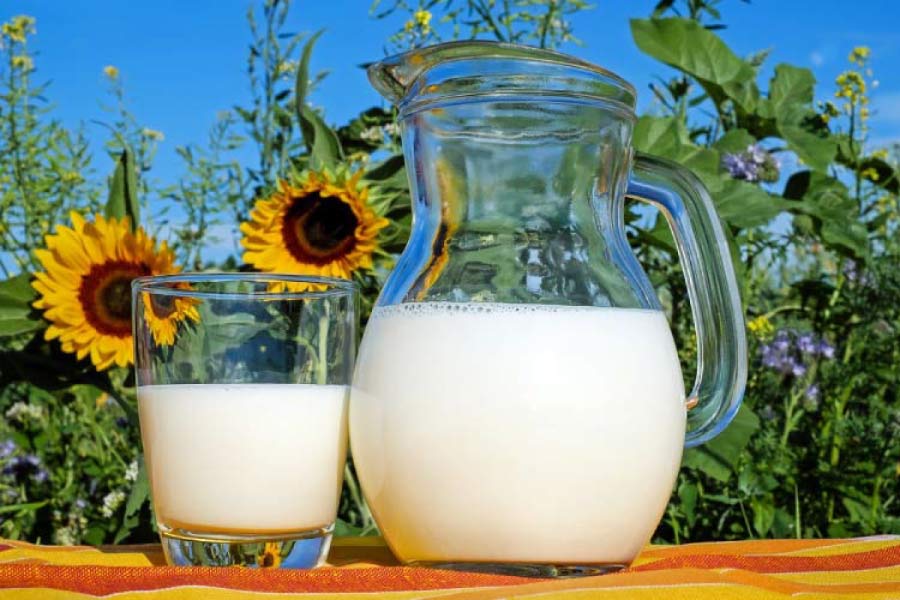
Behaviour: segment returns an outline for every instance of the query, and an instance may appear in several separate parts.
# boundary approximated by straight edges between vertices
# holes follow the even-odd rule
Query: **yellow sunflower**
[[[32,306],[44,310],[44,316],[51,324],[44,335],[46,340],[59,339],[63,351],[76,354],[80,360],[87,355],[98,370],[104,370],[113,365],[126,366],[133,362],[130,283],[135,277],[179,272],[180,268],[173,263],[174,255],[164,242],[156,250],[154,240],[140,228],[132,233],[128,219],[105,218],[98,215],[89,223],[81,215],[71,212],[72,227],[58,226],[55,235],[45,236],[46,248],[37,250],[35,254],[45,271],[36,273],[33,285],[40,296]],[[171,307],[146,303],[145,316],[157,343],[172,343],[178,322],[187,317],[199,319],[196,308],[177,298]]]
[[[377,215],[368,204],[368,189],[359,185],[361,171],[350,177],[322,172],[308,172],[292,183],[279,181],[278,190],[269,197],[257,201],[250,215],[250,220],[241,224],[242,244],[245,249],[243,260],[261,271],[333,277],[349,279],[354,271],[361,269],[371,269],[379,231],[388,225],[389,221]]]

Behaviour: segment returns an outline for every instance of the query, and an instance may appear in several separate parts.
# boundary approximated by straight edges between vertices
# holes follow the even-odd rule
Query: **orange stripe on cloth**
[[[740,569],[763,573],[784,573],[810,571],[848,571],[900,565],[900,545],[893,545],[881,549],[849,554],[818,556],[740,555],[722,554],[693,554],[659,559],[653,562],[639,565],[629,570],[636,571],[689,568],[719,569],[723,568]]]
[[[207,586],[213,588],[281,593],[377,592],[470,588],[520,584],[529,580],[517,577],[448,571],[409,567],[383,567],[364,569],[323,568],[312,570],[266,570],[231,568],[189,567],[108,567],[92,566],[82,567],[23,564],[0,565],[0,589],[23,588],[55,589],[99,596],[127,591],[154,590],[184,586]]]

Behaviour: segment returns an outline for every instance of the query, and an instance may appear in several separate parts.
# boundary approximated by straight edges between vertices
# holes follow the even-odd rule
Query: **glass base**
[[[601,575],[621,570],[628,565],[622,564],[603,564],[581,565],[526,563],[455,562],[412,561],[408,565],[440,569],[534,578],[572,578]]]
[[[324,563],[330,548],[334,526],[332,524],[324,528],[281,535],[210,534],[177,529],[161,529],[160,536],[165,557],[168,564],[178,566],[240,566],[254,568],[288,568],[305,569],[317,567]]]

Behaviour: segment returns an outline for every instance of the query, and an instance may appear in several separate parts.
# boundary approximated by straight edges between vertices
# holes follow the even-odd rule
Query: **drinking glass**
[[[141,431],[156,521],[167,561],[174,565],[310,568],[321,564],[329,549],[340,494],[347,442],[347,395],[353,367],[358,315],[356,287],[350,282],[336,279],[246,273],[237,274],[186,274],[138,278],[132,284],[136,379]]]

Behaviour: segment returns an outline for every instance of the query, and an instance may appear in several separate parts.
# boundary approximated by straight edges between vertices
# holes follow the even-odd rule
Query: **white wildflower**
[[[123,490],[114,490],[106,495],[103,500],[103,505],[101,509],[101,513],[104,517],[108,518],[112,517],[118,507],[124,502],[126,496]]]
[[[360,135],[360,139],[373,143],[380,143],[383,139],[383,133],[381,128],[377,126],[373,126],[364,130]]]
[[[44,415],[41,407],[20,401],[15,403],[6,411],[5,415],[7,419],[14,420],[24,423],[29,420],[40,421]]]
[[[124,476],[125,480],[128,481],[133,482],[137,480],[138,472],[138,461],[134,459],[127,467],[125,471]]]

